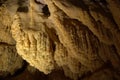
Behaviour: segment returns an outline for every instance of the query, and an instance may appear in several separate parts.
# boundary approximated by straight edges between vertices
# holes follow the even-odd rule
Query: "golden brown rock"
[[[23,59],[19,56],[15,47],[15,41],[12,37],[12,35],[10,31],[10,27],[12,22],[10,15],[6,7],[7,6],[1,6],[0,9],[0,79],[2,75],[3,77],[7,76],[9,74],[13,75],[15,72],[23,66]]]
[[[9,24],[12,22],[10,30],[11,30],[12,37],[15,39],[16,43],[16,47],[19,55],[29,63],[33,66],[46,74],[50,73],[54,70],[58,70],[61,69],[63,70],[65,75],[70,78],[76,80],[80,79],[91,80],[101,79],[106,80],[110,80],[119,79],[118,75],[120,70],[120,39],[119,41],[120,35],[120,30],[119,32],[120,24],[120,19],[119,15],[120,5],[119,7],[120,1],[118,0],[113,0],[115,1],[109,0],[37,0],[37,3],[33,0],[29,0],[27,4],[25,5],[29,8],[28,12],[21,12],[17,11],[14,16],[12,20]],[[0,24],[5,25],[3,24],[6,24],[1,22]],[[3,12],[1,12],[2,14],[3,16]],[[2,41],[5,41],[6,37],[5,39]],[[12,41],[11,39],[9,42]],[[12,15],[11,12],[10,15]]]

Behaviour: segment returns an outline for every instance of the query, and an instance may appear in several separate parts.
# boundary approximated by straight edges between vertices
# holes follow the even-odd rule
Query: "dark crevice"
[[[25,7],[18,7],[17,12],[23,12],[27,13],[29,10],[27,6],[23,6]]]
[[[35,0],[34,0],[36,4],[41,5],[43,5],[42,12],[42,14],[43,12],[45,16],[49,17],[50,16],[50,12],[48,7],[49,6],[39,1]]]
[[[79,80],[81,80],[85,78],[88,78],[93,75],[97,73],[98,72],[102,71],[106,69],[110,69],[109,70],[113,69],[113,67],[110,61],[107,61],[107,62],[103,64],[103,66],[93,72],[89,71],[85,74],[80,77],[79,76]]]
[[[9,46],[15,46],[15,44],[11,44],[4,42],[0,42],[0,45]]]
[[[34,0],[35,2],[35,3],[43,5],[45,5],[39,1],[35,0]]]
[[[57,35],[56,36],[56,32],[54,28],[48,28],[46,24],[44,25],[46,26],[45,29],[50,39],[51,45],[52,46],[50,46],[54,57],[54,54],[56,50],[56,46],[55,42],[59,42],[59,39]]]
[[[52,43],[52,48],[54,54],[56,50],[56,46],[52,40],[53,45]]]
[[[89,0],[92,2],[96,3],[100,3],[104,5],[108,5],[109,4],[105,1],[107,0]]]
[[[49,17],[50,16],[50,12],[47,5],[46,5],[42,8],[42,12],[43,12],[45,16]]]
[[[1,7],[3,3],[0,2],[0,5]]]
[[[0,6],[6,2],[8,0],[0,0]]]
[[[88,9],[85,4],[83,0],[74,0],[76,1],[72,0],[68,0],[70,4],[83,9],[83,10],[87,11]]]
[[[116,54],[118,59],[119,59],[120,62],[120,56],[117,51],[116,47],[113,45],[112,46],[112,50],[114,50],[114,54]]]
[[[114,19],[112,14],[111,13],[111,12],[107,6],[109,4],[105,1],[107,0],[92,0],[90,1],[94,2],[95,5],[97,5],[97,7],[95,7],[92,9],[91,10],[97,13],[99,13],[103,16],[108,18],[110,22],[114,24],[116,29],[119,30],[119,28]]]
[[[108,60],[105,64],[104,62],[104,65],[100,68],[96,70],[93,72],[89,72],[86,74],[85,74],[81,77],[78,79],[81,80],[85,78],[88,78],[95,74],[101,72],[99,71],[103,71],[107,69],[108,70],[111,72],[113,73],[111,74],[115,74],[120,75],[120,72],[117,70],[115,70],[111,62],[111,61]],[[115,79],[113,80],[116,80],[116,77],[112,77]]]
[[[3,78],[3,80],[6,78],[10,78],[15,77],[23,73],[27,67],[28,65],[28,64],[24,59],[23,64],[22,68],[21,68],[17,70],[16,71],[13,75],[10,74]]]
[[[14,74],[12,77],[22,74],[24,72],[28,65],[28,64],[24,59],[22,68],[18,69]]]
[[[45,27],[45,30],[48,35],[49,35],[50,39],[54,42],[58,42],[59,44],[59,41],[60,43],[59,38],[55,29],[53,28],[48,28],[46,24],[47,23],[44,23]]]
[[[9,72],[5,71],[0,71],[0,80],[4,80],[5,77],[10,74]]]
[[[45,77],[47,77],[47,80],[73,80],[71,79],[70,78],[65,76],[64,71],[61,69],[57,70],[54,70],[49,74]],[[58,77],[58,75],[59,75],[59,76]],[[54,78],[55,77],[57,78]]]

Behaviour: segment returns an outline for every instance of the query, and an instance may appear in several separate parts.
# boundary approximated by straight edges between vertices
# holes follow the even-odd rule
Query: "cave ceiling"
[[[120,0],[0,0],[0,72],[4,73],[5,72],[9,72],[12,76],[18,68],[19,70],[23,66],[24,60],[31,66],[42,72],[46,75],[50,74],[55,70],[62,70],[65,76],[75,80],[81,79],[82,80],[97,80],[95,79],[102,80],[100,79],[107,80],[115,80],[113,79],[120,80],[120,72],[119,74],[120,68]]]

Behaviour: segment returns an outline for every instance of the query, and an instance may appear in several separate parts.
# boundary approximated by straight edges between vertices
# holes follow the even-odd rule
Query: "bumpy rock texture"
[[[0,42],[11,45],[16,45],[16,48],[19,55],[25,60],[40,71],[46,74],[50,74],[54,70],[63,70],[65,75],[70,78],[76,80],[80,79],[83,80],[111,80],[120,79],[120,39],[119,41],[120,35],[120,0],[21,0],[23,1],[17,0],[8,0],[4,2],[4,5],[1,6],[0,17],[1,22],[0,23],[0,33],[2,33],[0,36]],[[8,47],[6,51],[12,48],[13,47]],[[7,11],[7,17],[5,14]],[[6,34],[6,30],[8,30],[7,32]]]
[[[11,22],[10,16],[5,6],[1,6],[3,7],[0,7],[0,78],[3,77],[4,77],[9,74],[13,75],[16,71],[22,67],[23,63],[23,59],[19,56],[18,57],[17,51],[15,45],[15,41],[12,37],[10,30]]]

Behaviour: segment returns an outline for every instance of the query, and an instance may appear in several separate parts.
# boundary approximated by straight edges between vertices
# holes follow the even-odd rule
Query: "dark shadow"
[[[29,10],[27,6],[23,6],[25,7],[18,7],[17,12],[23,12],[27,13]]]

